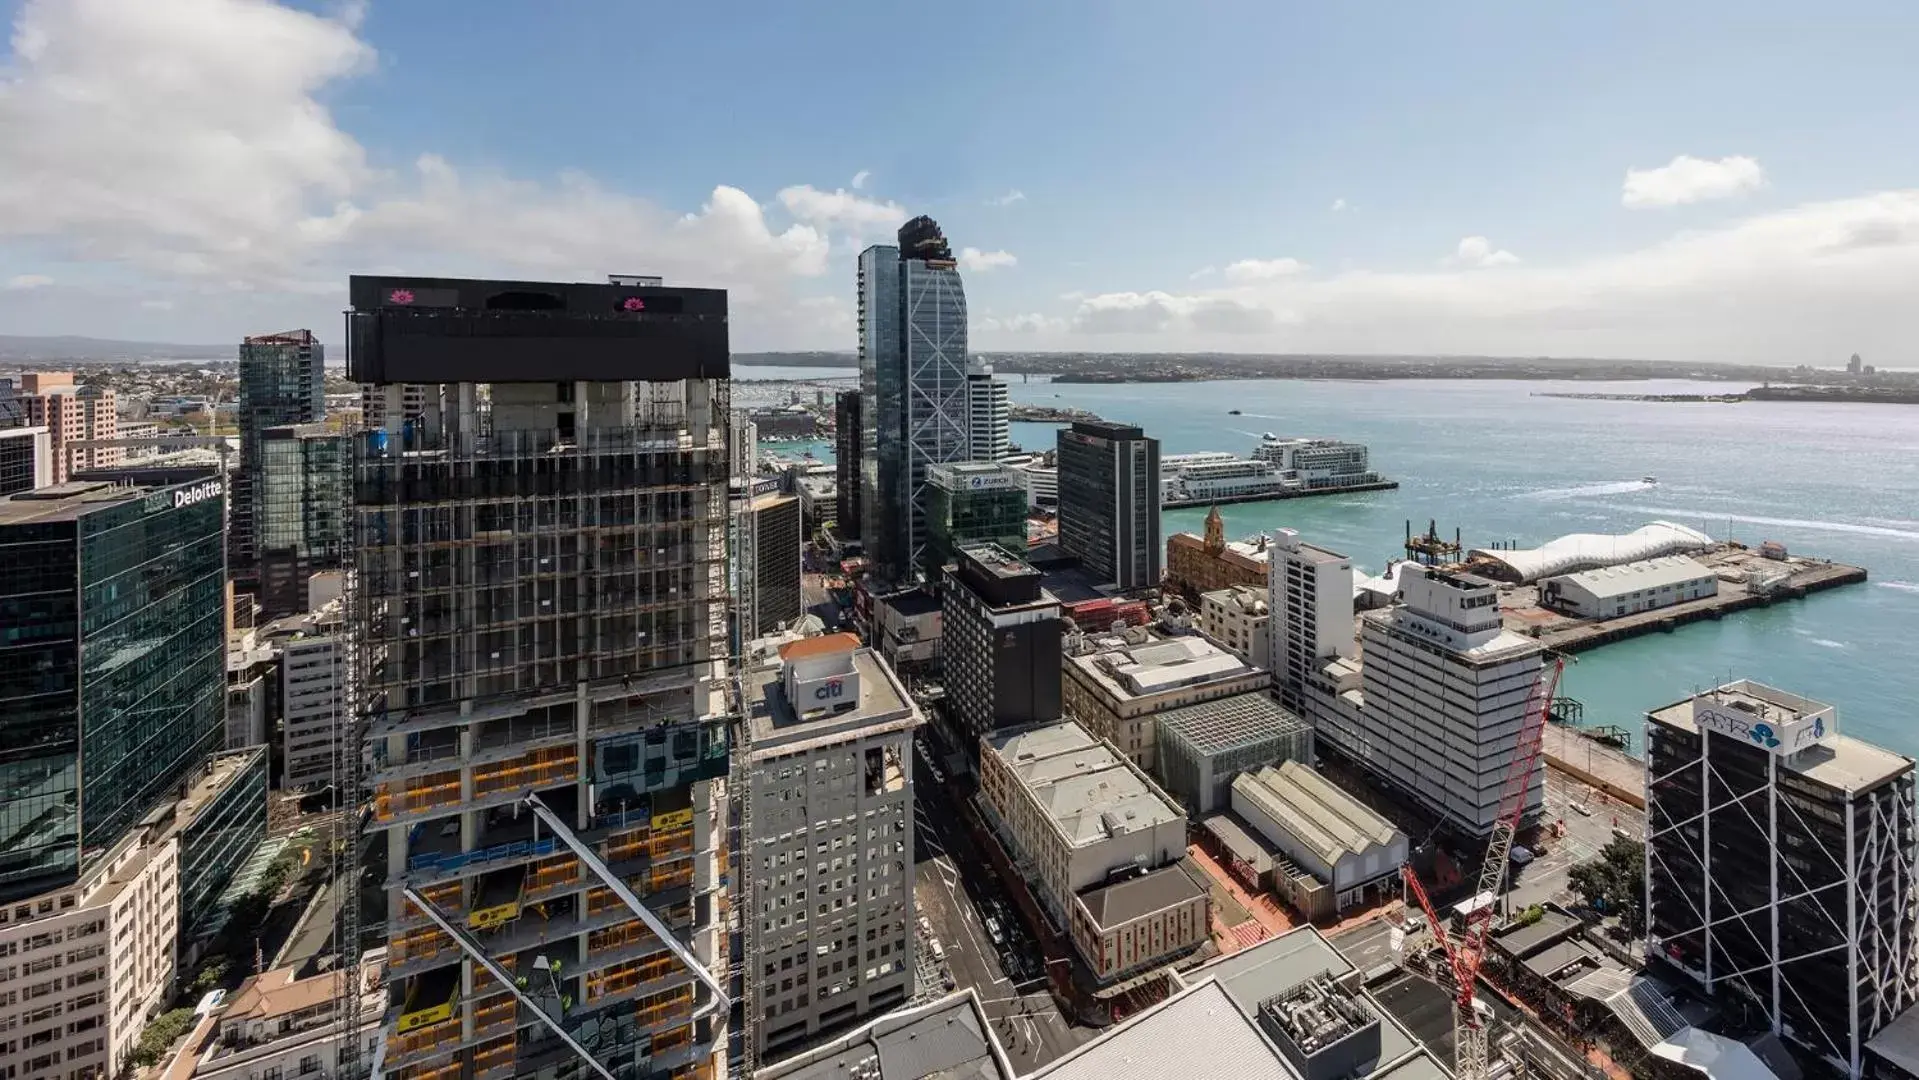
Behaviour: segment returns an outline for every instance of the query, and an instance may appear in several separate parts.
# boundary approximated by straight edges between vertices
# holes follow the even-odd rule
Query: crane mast
[[[1416,897],[1446,957],[1454,984],[1455,1080],[1487,1080],[1489,1073],[1489,1041],[1485,1018],[1480,1015],[1474,992],[1497,903],[1471,911],[1458,935],[1449,935],[1410,863],[1401,871],[1411,893]],[[1514,839],[1524,815],[1532,775],[1542,751],[1543,733],[1564,666],[1564,658],[1555,657],[1542,668],[1529,693],[1512,760],[1503,783],[1499,815],[1492,827],[1474,896],[1500,894]]]

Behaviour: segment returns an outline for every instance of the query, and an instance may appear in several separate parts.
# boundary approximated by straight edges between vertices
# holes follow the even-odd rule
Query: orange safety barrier
[[[656,935],[642,922],[637,920],[590,932],[588,940],[588,953],[594,954],[617,949],[636,943],[655,939]]]
[[[645,825],[611,835],[603,841],[602,856],[603,860],[610,862],[641,856],[649,853],[650,828]]]
[[[474,964],[474,988],[476,993],[493,988],[498,983],[483,965]],[[516,972],[517,954],[508,954],[495,958],[496,963],[510,974]]]
[[[473,791],[476,798],[503,791],[541,788],[578,778],[578,757],[575,749],[568,747],[552,747],[537,750],[517,758],[473,768]]]
[[[479,1004],[474,1011],[474,1035],[480,1037],[502,1028],[510,1034],[514,1026],[517,1009],[516,999],[510,994],[500,994]]]
[[[586,990],[586,1000],[590,1002],[605,997],[627,992],[641,985],[670,975],[678,966],[673,957],[654,957],[643,961],[629,961],[589,975]]]
[[[449,1038],[449,1032],[457,1042],[458,1021],[454,1019],[438,1023],[403,1034],[391,1034],[387,1040],[387,1054],[389,1058],[398,1058],[433,1046]]]
[[[399,814],[455,804],[462,800],[459,770],[434,773],[402,782],[396,790],[395,784],[385,783],[376,786],[374,812],[377,820],[389,821]]]
[[[651,1042],[651,1053],[657,1055],[691,1044],[693,1038],[693,1026],[688,1024],[656,1035]]]
[[[398,1076],[401,1080],[459,1080],[463,1071],[463,1064],[456,1058],[443,1063],[414,1065],[399,1071]]]
[[[636,1023],[642,1027],[690,1016],[692,1011],[693,989],[689,986],[637,999],[634,1013]]]
[[[512,1069],[515,1059],[515,1037],[509,1034],[504,1037],[481,1045],[475,1048],[472,1055],[473,1074],[476,1078],[485,1076],[497,1069]]]
[[[574,884],[579,880],[580,864],[577,858],[570,853],[546,858],[532,864],[525,884],[525,892],[530,894],[552,888]]]
[[[692,853],[693,848],[692,841],[692,830],[690,826],[683,826],[678,828],[663,830],[653,833],[648,841],[648,854],[655,859]]]
[[[407,932],[389,943],[389,963],[398,963],[429,958],[453,946],[453,940],[436,927],[429,926]]]

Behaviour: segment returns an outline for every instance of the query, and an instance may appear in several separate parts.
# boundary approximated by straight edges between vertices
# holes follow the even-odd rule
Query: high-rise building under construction
[[[375,1056],[384,1075],[417,1080],[504,1080],[508,1077],[703,1077],[724,1073],[729,1005],[725,995],[724,792],[734,700],[727,659],[728,330],[724,291],[660,287],[653,278],[578,285],[354,276],[347,322],[349,374],[381,399],[380,425],[354,437],[350,515],[355,555],[347,589],[359,755],[341,758],[341,784],[369,800],[358,844],[385,896],[343,920],[344,971],[363,947],[386,946],[388,999]]]

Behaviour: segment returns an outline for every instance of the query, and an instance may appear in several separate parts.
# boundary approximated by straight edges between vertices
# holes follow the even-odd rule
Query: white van
[[[930,950],[935,960],[940,962],[944,962],[946,955],[945,950],[941,942],[936,938],[930,938]]]

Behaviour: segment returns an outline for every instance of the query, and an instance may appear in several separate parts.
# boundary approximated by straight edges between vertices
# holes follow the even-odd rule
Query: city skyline
[[[1853,18],[1732,19],[1726,6],[1538,13],[1497,2],[1374,17],[1221,4],[1182,22],[1089,4],[885,18],[860,5],[805,15],[740,4],[725,33],[624,10],[529,13],[502,6],[448,35],[449,6],[206,0],[167,5],[26,0],[10,6],[13,30],[0,113],[14,183],[0,190],[0,322],[9,332],[211,342],[279,326],[337,327],[343,274],[411,265],[449,274],[589,278],[615,266],[733,292],[741,349],[851,349],[855,302],[844,280],[858,250],[923,212],[962,237],[976,347],[991,350],[1460,353],[1819,363],[1857,351],[1891,368],[1915,366],[1905,294],[1919,274],[1919,152],[1882,136],[1919,118],[1899,79],[1919,22],[1896,5],[1860,3]],[[878,51],[900,37],[941,41],[940,78],[920,81],[910,104],[856,98],[859,76],[818,61],[834,49]],[[644,115],[608,124],[582,102],[619,100],[646,87]],[[918,152],[933,129],[949,152]]]

